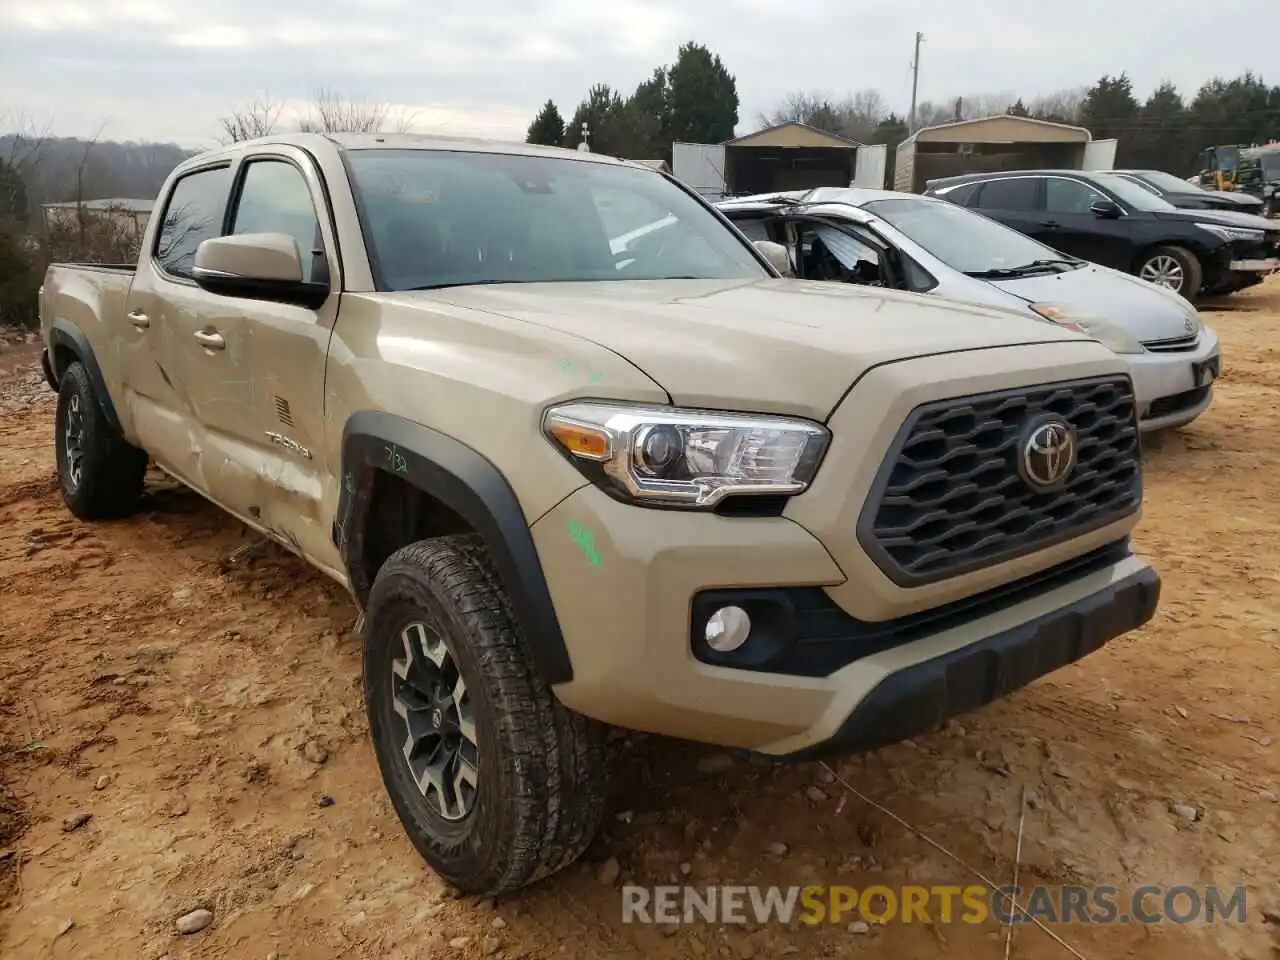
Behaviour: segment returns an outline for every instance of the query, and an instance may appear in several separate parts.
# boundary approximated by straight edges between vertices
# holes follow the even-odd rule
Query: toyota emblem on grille
[[[1075,431],[1065,420],[1054,417],[1034,423],[1024,436],[1019,455],[1019,472],[1028,485],[1038,492],[1052,489],[1063,483],[1070,475],[1076,464],[1077,452]]]
[[[1190,317],[1187,317],[1184,322],[1184,328],[1188,334],[1193,334],[1196,329],[1196,320]]]

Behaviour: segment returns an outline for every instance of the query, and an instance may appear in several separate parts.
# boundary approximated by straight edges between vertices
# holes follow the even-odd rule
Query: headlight
[[[829,431],[817,423],[790,418],[593,402],[574,402],[549,409],[544,416],[543,431],[587,476],[615,495],[640,504],[709,509],[731,495],[796,495],[810,485],[829,443]]]
[[[1081,315],[1068,309],[1049,304],[1036,303],[1031,305],[1032,311],[1043,318],[1059,325],[1082,332],[1097,340],[1115,353],[1129,355],[1145,353],[1145,348],[1139,340],[1121,328],[1100,319]]]
[[[1227,242],[1236,241],[1248,241],[1252,242],[1261,241],[1265,236],[1264,230],[1229,226],[1218,224],[1197,222],[1196,226],[1211,233]]]

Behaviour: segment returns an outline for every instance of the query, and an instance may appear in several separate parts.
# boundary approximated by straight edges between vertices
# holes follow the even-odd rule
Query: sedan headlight
[[[732,495],[796,495],[810,485],[826,450],[831,435],[822,425],[801,419],[685,409],[590,402],[574,402],[549,409],[544,416],[543,431],[585,475],[614,495],[642,505],[711,508]]]
[[[1114,353],[1128,355],[1141,354],[1145,352],[1145,347],[1136,337],[1119,327],[1100,319],[1082,315],[1068,309],[1050,304],[1037,303],[1031,305],[1032,311],[1043,318],[1059,325],[1085,333],[1100,342]]]
[[[1214,223],[1204,223],[1196,222],[1196,226],[1228,242],[1236,241],[1259,242],[1264,239],[1265,231],[1258,229],[1228,226]]]

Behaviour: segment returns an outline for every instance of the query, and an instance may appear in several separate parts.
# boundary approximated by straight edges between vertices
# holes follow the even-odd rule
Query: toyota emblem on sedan
[[[1061,485],[1070,475],[1076,464],[1077,450],[1075,430],[1064,420],[1055,417],[1035,423],[1026,434],[1020,449],[1019,473],[1032,489],[1038,492],[1048,491]]]

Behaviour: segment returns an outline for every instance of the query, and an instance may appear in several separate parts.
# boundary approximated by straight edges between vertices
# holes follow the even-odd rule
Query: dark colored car
[[[925,193],[980,212],[1063,253],[1134,274],[1185,296],[1228,294],[1260,282],[1280,269],[1280,225],[1253,215],[1228,211],[1179,209],[1147,189],[1115,173],[1066,170],[1033,170],[968,174],[929,181]]]
[[[1179,209],[1202,210],[1225,210],[1258,215],[1262,215],[1263,201],[1259,198],[1243,192],[1209,190],[1165,172],[1156,170],[1116,170],[1109,171],[1132,181],[1161,197]]]

